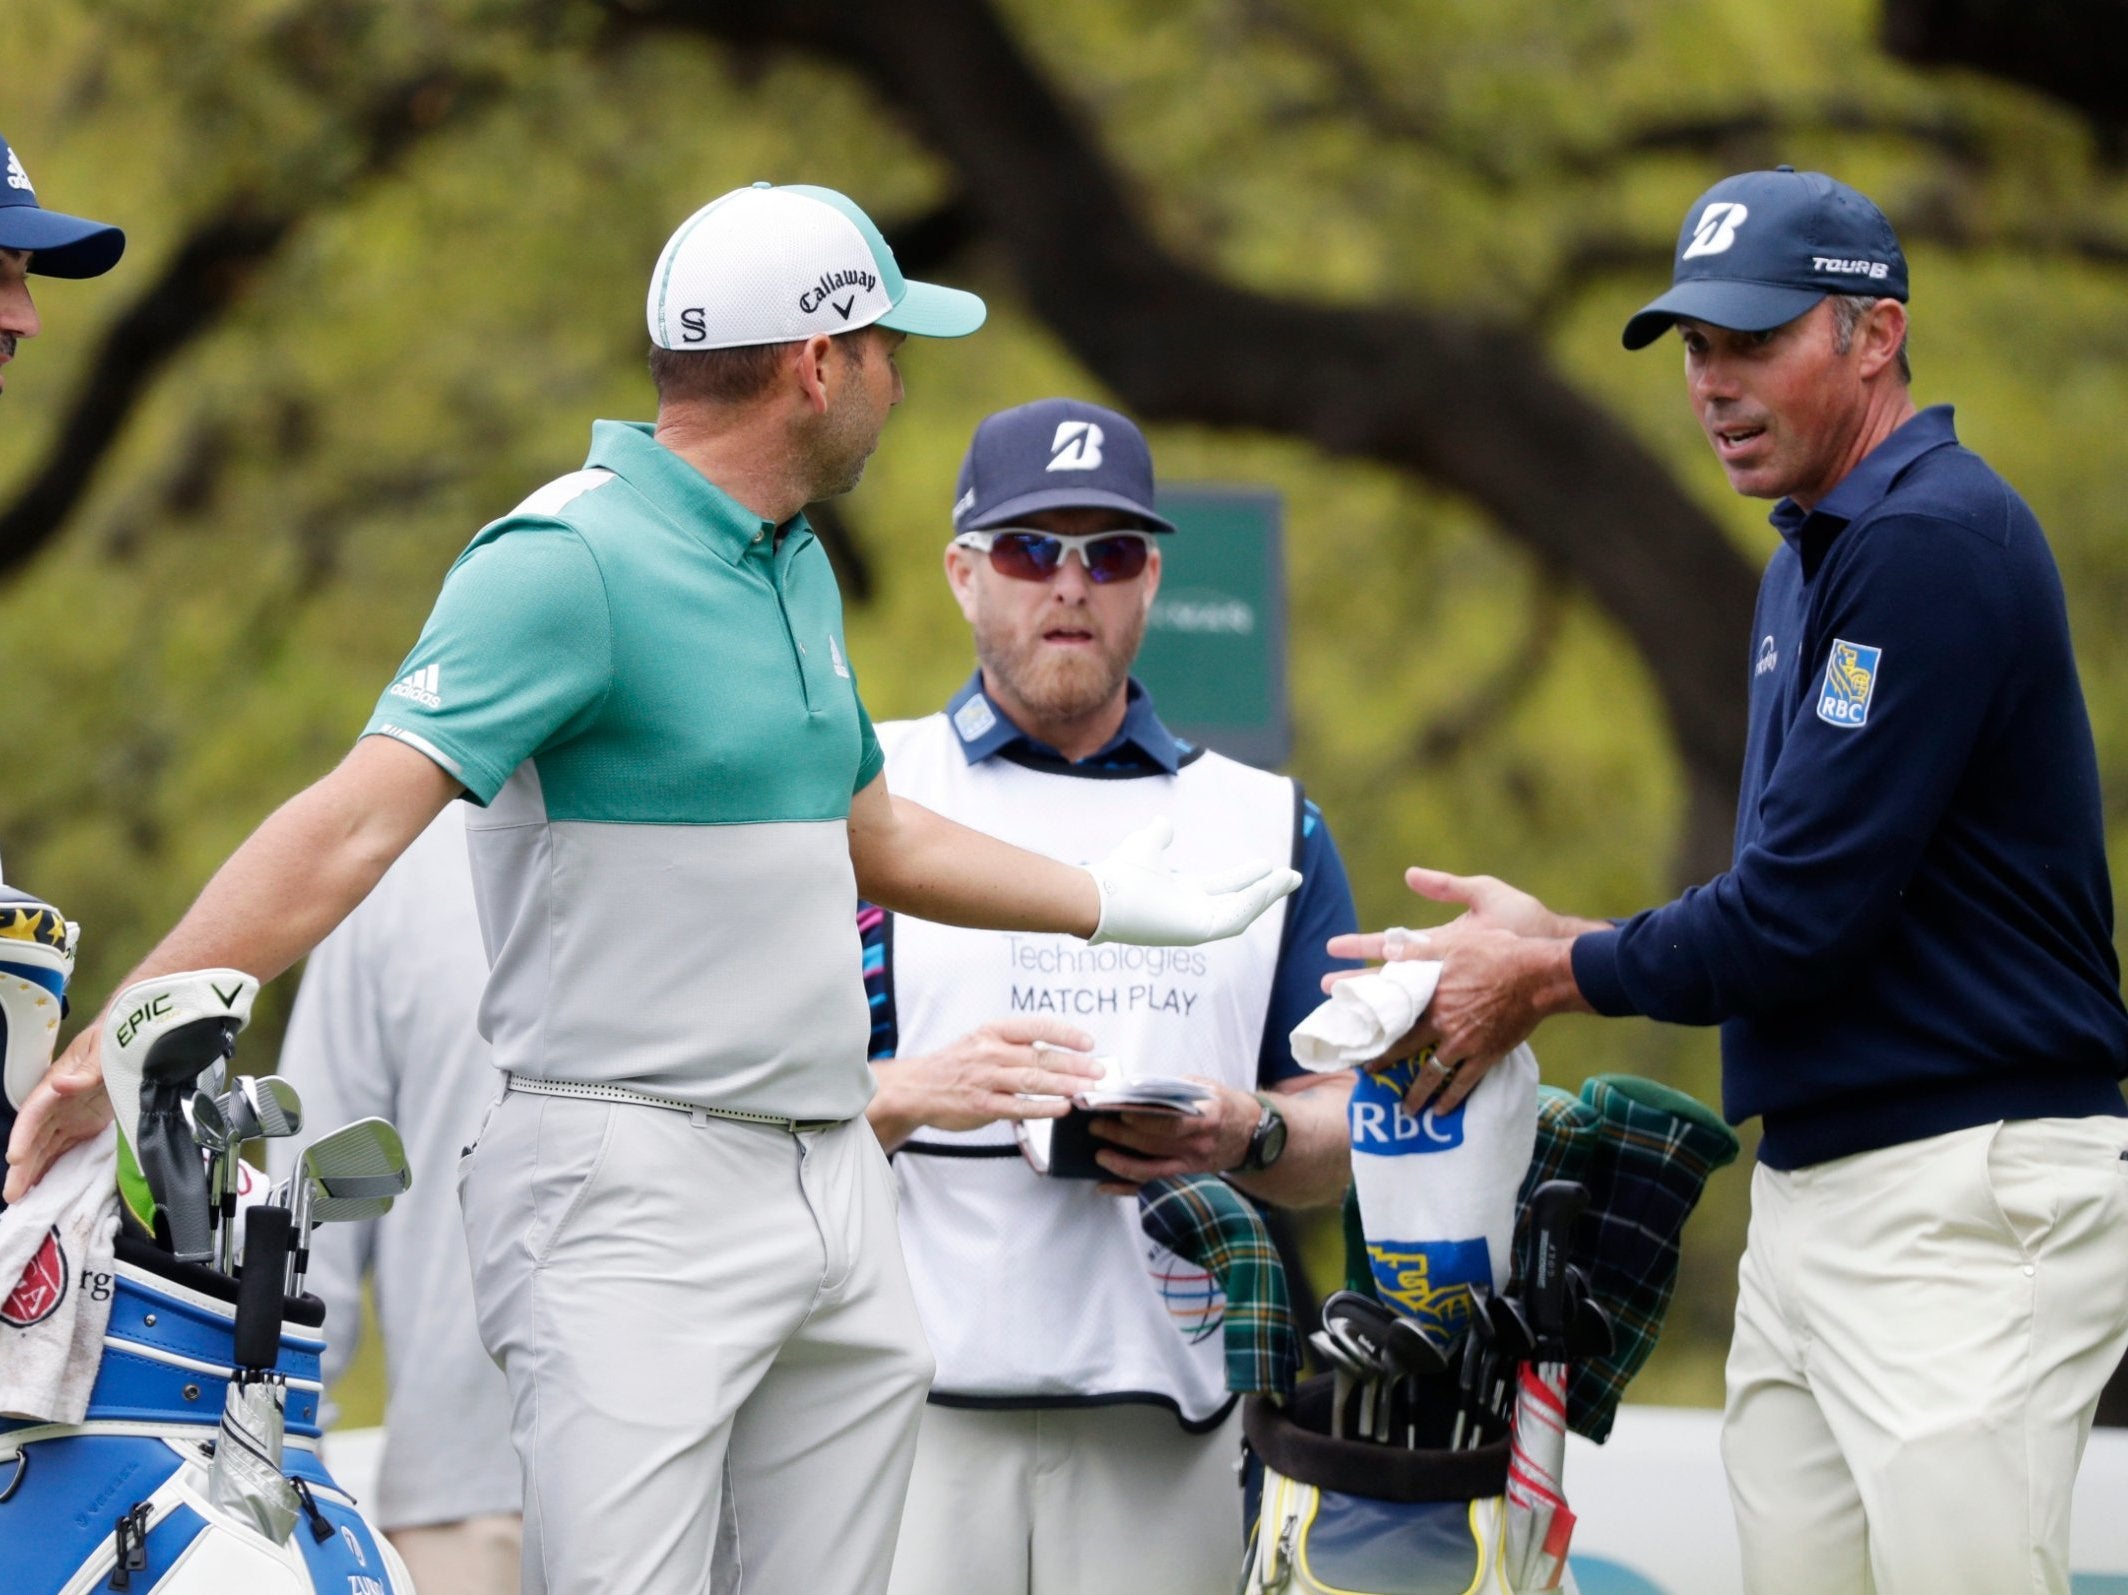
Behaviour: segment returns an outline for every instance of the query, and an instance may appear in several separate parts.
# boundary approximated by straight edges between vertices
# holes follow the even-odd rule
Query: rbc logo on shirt
[[[1836,639],[1832,646],[1817,711],[1818,717],[1830,724],[1844,728],[1856,728],[1865,724],[1879,670],[1882,648],[1856,644]]]
[[[1380,1156],[1418,1155],[1444,1152],[1463,1144],[1465,1117],[1463,1105],[1444,1115],[1428,1109],[1416,1118],[1404,1110],[1401,1099],[1414,1080],[1420,1060],[1405,1060],[1377,1073],[1362,1072],[1349,1102],[1348,1120],[1353,1150]]]

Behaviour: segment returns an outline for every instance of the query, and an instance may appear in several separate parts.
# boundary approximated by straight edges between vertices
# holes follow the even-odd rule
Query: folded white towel
[[[1443,966],[1439,961],[1413,960],[1386,964],[1368,973],[1351,976],[1334,986],[1328,998],[1291,1032],[1290,1041],[1295,1059],[1304,1067],[1321,1073],[1373,1063],[1392,1043],[1413,1029],[1433,995]]]
[[[25,1197],[0,1214],[0,1360],[0,1415],[61,1423],[82,1422],[101,1360],[110,1311],[118,1212],[115,1129],[107,1129],[63,1154]]]

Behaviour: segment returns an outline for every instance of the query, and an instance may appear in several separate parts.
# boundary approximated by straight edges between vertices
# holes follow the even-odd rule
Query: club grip
[[[1564,1334],[1568,1318],[1567,1273],[1568,1253],[1575,1224],[1590,1200],[1585,1187],[1575,1181],[1553,1180],[1539,1185],[1528,1201],[1530,1258],[1524,1273],[1531,1328],[1540,1339],[1556,1339]]]
[[[283,1287],[291,1233],[291,1215],[286,1208],[262,1204],[250,1208],[245,1219],[245,1248],[239,1283],[234,1339],[234,1360],[239,1368],[273,1368],[279,1356],[284,1298]]]

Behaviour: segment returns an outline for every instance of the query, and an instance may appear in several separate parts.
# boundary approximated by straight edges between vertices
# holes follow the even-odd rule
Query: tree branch
[[[1727,864],[1729,824],[1705,821],[1733,804],[1743,727],[1736,663],[1753,604],[1755,574],[1635,437],[1562,380],[1531,336],[1468,313],[1328,307],[1256,293],[1170,256],[1148,231],[1103,153],[981,0],[916,0],[888,9],[854,0],[605,0],[616,19],[750,48],[795,47],[850,65],[905,114],[957,174],[960,191],[1010,258],[1030,306],[1139,417],[1268,430],[1413,471],[1472,498],[1513,538],[1587,589],[1647,659],[1699,801],[1682,863],[1685,874],[1709,874]]]
[[[315,211],[343,198],[350,186],[390,170],[417,141],[447,123],[498,85],[438,67],[380,87],[355,111],[352,130],[361,140],[360,155],[348,182],[335,187],[290,183],[287,195],[270,198],[252,191],[234,196],[193,226],[157,274],[106,331],[58,429],[54,444],[22,489],[0,514],[0,581],[21,568],[55,537],[92,484],[96,471],[160,373],[176,355],[222,322],[299,224]]]

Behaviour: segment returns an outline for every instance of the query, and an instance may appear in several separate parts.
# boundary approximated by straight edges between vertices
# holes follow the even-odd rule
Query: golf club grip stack
[[[243,1265],[239,1276],[234,1338],[234,1360],[239,1369],[273,1368],[279,1354],[284,1299],[283,1286],[291,1243],[291,1216],[286,1208],[260,1204],[247,1213]]]
[[[1529,1252],[1526,1283],[1529,1321],[1547,1360],[1560,1360],[1570,1316],[1567,1269],[1574,1226],[1589,1203],[1587,1189],[1575,1181],[1553,1180],[1540,1185],[1529,1199]]]

